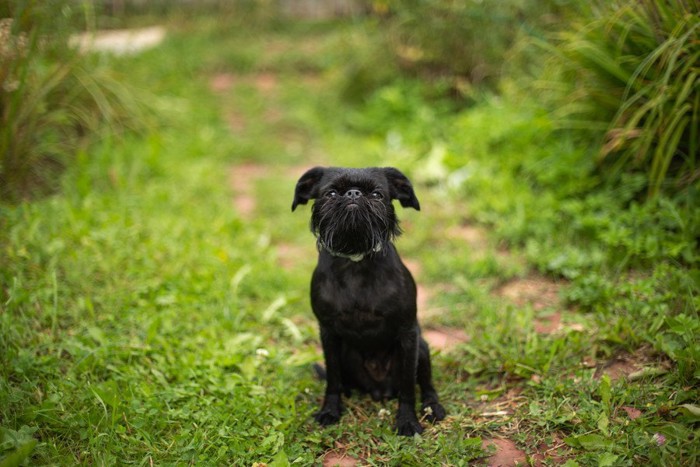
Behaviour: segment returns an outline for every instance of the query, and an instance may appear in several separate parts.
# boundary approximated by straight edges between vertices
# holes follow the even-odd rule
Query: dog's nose
[[[356,189],[350,189],[345,193],[345,197],[347,197],[353,200],[360,198],[362,196],[362,192],[360,190]]]

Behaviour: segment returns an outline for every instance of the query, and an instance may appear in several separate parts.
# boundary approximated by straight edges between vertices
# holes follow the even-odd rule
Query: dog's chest
[[[410,300],[400,277],[370,274],[317,274],[312,285],[312,304],[316,315],[320,322],[334,329],[339,335],[355,339],[378,338],[395,334],[397,324],[406,316],[410,316]]]
[[[395,297],[396,291],[394,285],[382,285],[374,281],[370,281],[365,279],[336,282],[330,281],[324,288],[322,295],[328,305],[328,310],[334,319],[348,326],[363,326],[369,324],[378,325],[391,314],[395,305],[388,298]]]
[[[381,304],[368,303],[360,298],[357,297],[349,298],[342,305],[333,308],[330,320],[331,324],[338,334],[345,337],[362,340],[380,337],[389,335],[393,333],[390,325],[392,321],[391,317],[392,311]]]

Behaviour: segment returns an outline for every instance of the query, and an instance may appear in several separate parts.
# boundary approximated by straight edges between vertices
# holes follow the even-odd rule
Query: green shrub
[[[631,172],[641,171],[647,175],[648,195],[654,196],[671,183],[677,188],[690,185],[700,177],[698,165],[700,114],[700,49],[700,10],[696,2],[649,0],[642,1],[618,0],[613,2],[597,1],[581,7],[580,19],[556,37],[553,51],[564,70],[556,87],[567,89],[560,103],[560,125],[593,131],[600,139],[599,164],[616,176],[622,171]]]
[[[457,91],[468,94],[473,87],[496,87],[502,74],[504,61],[523,33],[535,34],[558,21],[563,6],[567,4],[566,0],[553,1],[513,0],[493,2],[456,2],[449,0],[388,0],[387,4],[389,13],[386,23],[386,30],[394,52],[404,69],[429,77],[441,77],[451,79]]]
[[[140,122],[140,107],[131,91],[97,64],[92,56],[82,55],[68,45],[77,4],[69,2],[43,2],[27,0],[23,1],[2,1],[0,5],[0,199],[14,201],[52,190],[56,185],[56,172],[67,164],[86,134],[93,132],[103,123],[118,124]]]

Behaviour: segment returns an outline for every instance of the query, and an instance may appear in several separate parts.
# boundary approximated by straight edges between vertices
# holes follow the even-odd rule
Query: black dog
[[[410,182],[399,170],[392,168],[375,168],[357,169],[316,167],[306,172],[297,183],[292,210],[314,198],[310,228],[316,236],[319,253],[318,263],[311,280],[311,305],[320,325],[320,332],[326,367],[326,392],[322,407],[315,415],[316,421],[324,426],[338,422],[342,410],[341,391],[348,397],[352,388],[368,393],[376,400],[399,397],[396,427],[399,434],[410,436],[423,431],[415,412],[415,384],[420,385],[422,408],[429,421],[441,421],[446,415],[431,381],[431,366],[428,345],[422,338],[417,320],[416,285],[410,273],[399,257],[391,240],[401,233],[391,200],[397,199],[403,207],[421,209]]]

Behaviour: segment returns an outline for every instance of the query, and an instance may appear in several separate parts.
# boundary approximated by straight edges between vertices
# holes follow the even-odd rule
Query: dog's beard
[[[319,248],[324,248],[332,252],[347,255],[365,254],[384,250],[384,246],[401,232],[392,206],[388,206],[383,203],[362,198],[356,201],[355,205],[342,198],[315,201],[312,210],[311,229],[317,238]]]

